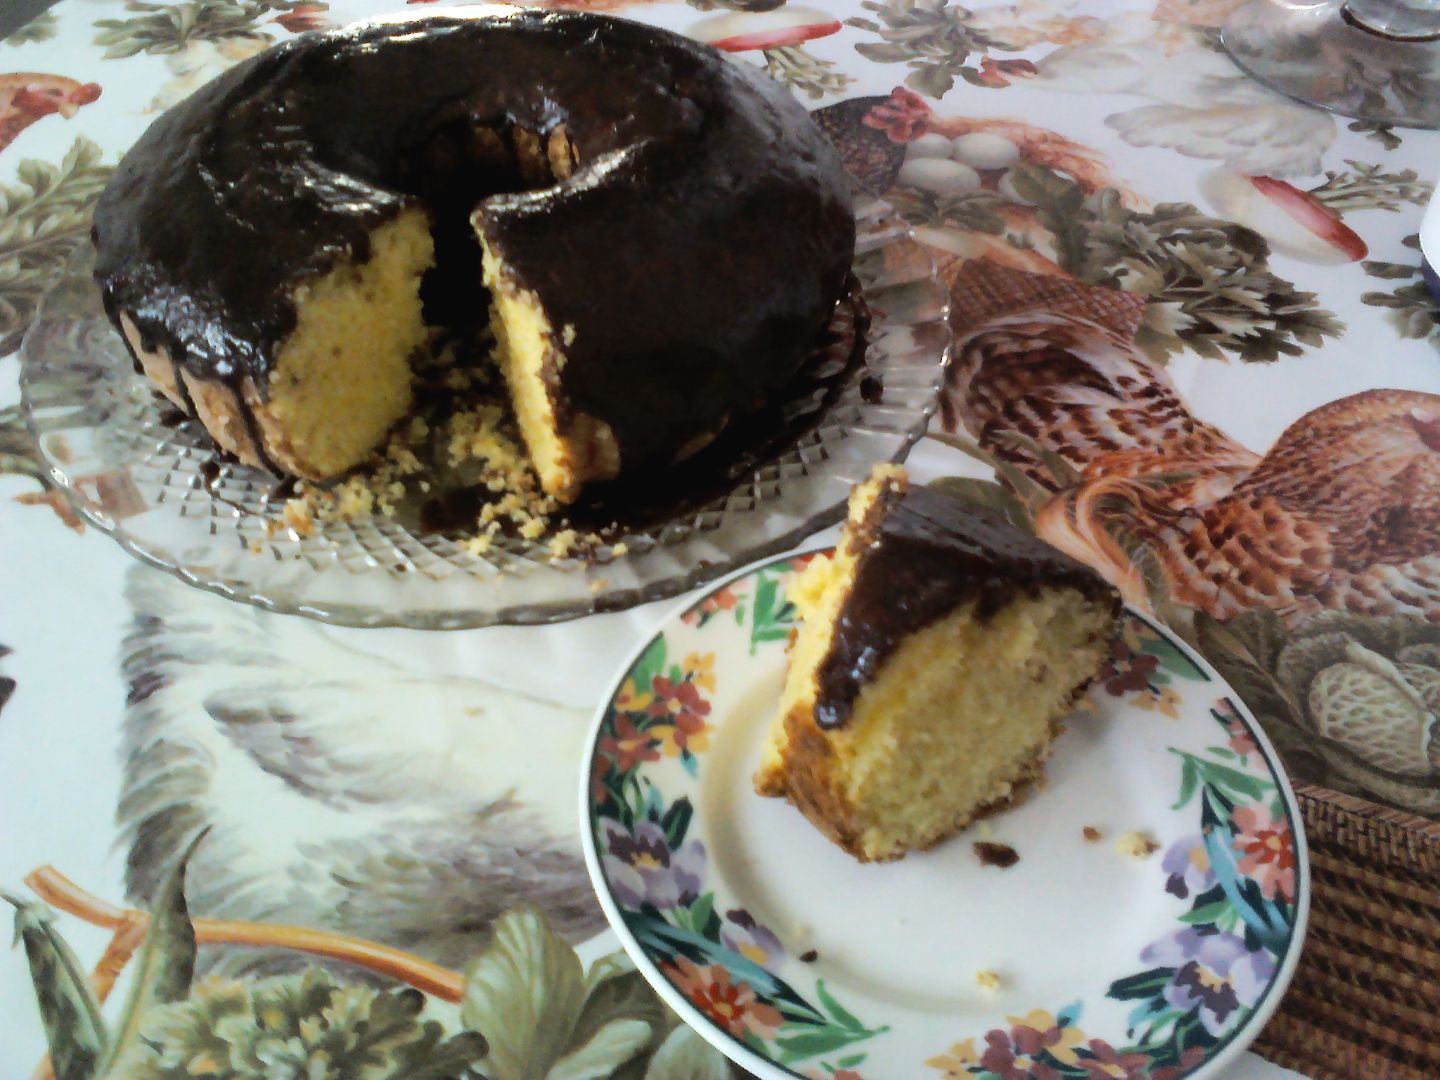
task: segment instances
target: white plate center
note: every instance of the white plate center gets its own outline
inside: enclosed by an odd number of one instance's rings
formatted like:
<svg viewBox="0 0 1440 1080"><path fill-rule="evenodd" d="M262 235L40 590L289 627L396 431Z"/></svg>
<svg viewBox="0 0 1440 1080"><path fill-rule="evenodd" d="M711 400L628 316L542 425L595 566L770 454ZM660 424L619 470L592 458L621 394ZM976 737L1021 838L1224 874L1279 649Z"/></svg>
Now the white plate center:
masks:
<svg viewBox="0 0 1440 1080"><path fill-rule="evenodd" d="M919 1010L947 1012L1049 1003L1057 1008L1076 997L1103 996L1110 976L1174 924L1177 902L1165 892L1159 851L1143 861L1118 852L1115 839L1129 830L1147 831L1163 846L1178 838L1172 822L1147 820L1144 808L1167 807L1177 789L1179 761L1152 740L1107 737L1106 725L1175 722L1160 716L1076 714L1058 741L1048 767L1048 785L1018 807L1003 812L936 847L892 863L862 865L834 845L786 802L754 795L751 779L783 678L777 649L775 669L755 679L745 696L717 715L714 742L702 773L700 817L712 823L706 835L720 887L777 934L792 958L813 949L828 986ZM972 846L981 840L1013 846L1020 861L1007 869L982 865ZM996 971L1003 983L998 995L976 984L980 970ZM1097 842L1083 838L1085 825L1103 833Z"/></svg>

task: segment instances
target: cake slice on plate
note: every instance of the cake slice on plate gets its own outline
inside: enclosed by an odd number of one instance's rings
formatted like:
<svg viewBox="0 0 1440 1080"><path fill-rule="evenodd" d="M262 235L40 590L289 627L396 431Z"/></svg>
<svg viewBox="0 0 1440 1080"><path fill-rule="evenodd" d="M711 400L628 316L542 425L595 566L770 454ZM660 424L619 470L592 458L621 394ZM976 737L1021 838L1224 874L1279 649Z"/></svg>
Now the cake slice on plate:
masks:
<svg viewBox="0 0 1440 1080"><path fill-rule="evenodd" d="M852 492L844 534L833 556L816 558L793 582L788 593L803 621L791 643L785 689L755 783L759 794L786 797L832 840L862 861L893 859L935 845L977 818L1010 803L1022 787L1039 779L1061 722L1108 657L1120 610L1119 597L1097 574L1013 525L910 482L900 467L883 466Z"/></svg>

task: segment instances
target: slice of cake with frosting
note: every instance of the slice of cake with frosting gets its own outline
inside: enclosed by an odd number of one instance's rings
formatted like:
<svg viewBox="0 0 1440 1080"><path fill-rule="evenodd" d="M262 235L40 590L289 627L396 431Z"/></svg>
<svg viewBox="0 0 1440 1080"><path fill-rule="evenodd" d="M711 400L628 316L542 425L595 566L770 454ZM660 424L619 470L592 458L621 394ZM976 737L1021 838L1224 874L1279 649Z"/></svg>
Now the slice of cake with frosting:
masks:
<svg viewBox="0 0 1440 1080"><path fill-rule="evenodd" d="M1009 804L1024 786L1038 780L1062 721L1108 657L1121 606L1117 594L1093 571L1008 523L909 481L903 469L885 465L852 493L844 535L833 556L816 558L792 584L788 592L803 621L791 644L786 685L755 782L759 794L786 797L831 839L860 860L886 860L932 846L981 816Z"/></svg>

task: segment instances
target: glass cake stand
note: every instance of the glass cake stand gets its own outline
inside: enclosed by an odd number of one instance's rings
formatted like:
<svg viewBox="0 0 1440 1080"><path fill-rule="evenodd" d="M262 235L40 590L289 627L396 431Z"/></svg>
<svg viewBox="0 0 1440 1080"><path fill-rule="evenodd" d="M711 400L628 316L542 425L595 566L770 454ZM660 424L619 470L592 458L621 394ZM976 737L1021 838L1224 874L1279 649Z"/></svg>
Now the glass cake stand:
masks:
<svg viewBox="0 0 1440 1080"><path fill-rule="evenodd" d="M1255 0L1234 10L1221 31L1221 44L1241 69L1264 85L1307 103L1370 123L1433 129L1440 128L1440 0Z"/></svg>
<svg viewBox="0 0 1440 1080"><path fill-rule="evenodd" d="M855 271L872 318L864 364L851 365L846 325L832 324L829 344L811 361L811 370L834 383L823 395L811 379L786 404L787 417L799 418L798 435L701 505L616 534L587 559L551 560L546 537L499 539L484 556L469 553L456 533L426 533L383 518L320 524L307 536L284 525L284 482L262 470L220 461L208 436L196 421L184 419L134 371L124 344L103 315L85 244L45 301L21 348L21 413L38 450L39 473L68 496L79 514L137 558L198 587L266 609L343 625L449 629L555 622L677 595L753 560L784 550L840 517L849 491L876 463L903 459L931 419L948 354L947 297L932 261L887 204L877 201L859 209Z"/></svg>

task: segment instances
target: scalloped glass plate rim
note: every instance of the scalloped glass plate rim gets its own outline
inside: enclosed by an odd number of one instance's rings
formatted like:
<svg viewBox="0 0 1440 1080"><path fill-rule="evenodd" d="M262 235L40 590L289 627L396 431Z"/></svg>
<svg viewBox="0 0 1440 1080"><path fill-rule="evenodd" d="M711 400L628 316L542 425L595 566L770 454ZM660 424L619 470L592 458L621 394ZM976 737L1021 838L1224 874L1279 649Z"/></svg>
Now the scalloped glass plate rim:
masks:
<svg viewBox="0 0 1440 1080"><path fill-rule="evenodd" d="M153 545L134 535L77 489L75 479L46 452L35 414L33 365L25 362L43 331L48 300L73 278L72 265L85 254L77 249L60 281L48 291L22 341L19 377L23 420L51 484L62 491L80 518L108 536L132 557L202 590L275 613L294 614L332 625L446 630L480 628L493 625L543 625L619 610L670 598L702 586L733 570L738 562L768 557L788 549L843 517L844 497L838 496L797 521L792 529L717 560L699 560L690 569L664 575L632 586L609 588L584 596L496 606L465 605L426 610L329 601L317 603L220 574L206 574L201 568L172 559L162 545ZM902 462L927 429L938 405L938 391L952 351L948 339L934 359L934 392L925 407L918 409L887 460ZM874 245L856 257L913 237L913 231L878 201L856 209L878 209ZM911 280L926 283L936 294L940 310L921 325L946 323L949 299L932 256L928 274ZM877 350L877 336L872 330L867 350ZM767 503L762 503L742 513L764 513ZM848 390L829 407L840 408Z"/></svg>

